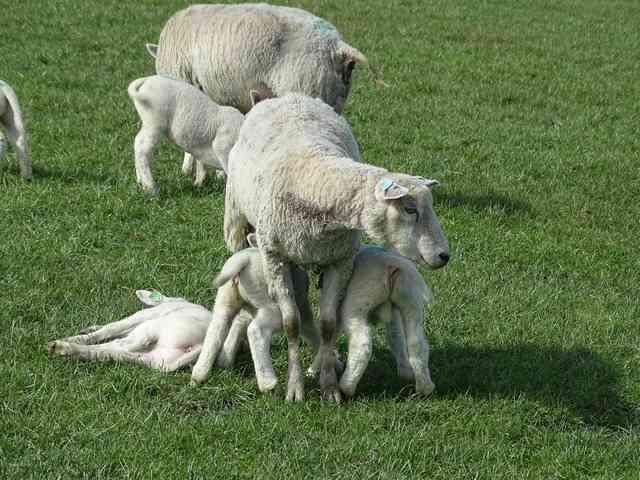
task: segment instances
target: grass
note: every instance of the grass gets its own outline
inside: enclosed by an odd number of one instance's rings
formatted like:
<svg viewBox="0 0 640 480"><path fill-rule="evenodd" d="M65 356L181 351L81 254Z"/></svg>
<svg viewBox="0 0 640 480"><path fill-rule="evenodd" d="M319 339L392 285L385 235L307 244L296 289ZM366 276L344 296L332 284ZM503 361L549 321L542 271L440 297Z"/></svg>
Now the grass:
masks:
<svg viewBox="0 0 640 480"><path fill-rule="evenodd" d="M157 152L155 174L163 193L155 200L136 189L131 146L138 122L125 90L129 81L154 71L143 44L156 39L165 20L185 4L175 1L28 1L0 3L0 76L17 89L31 134L34 163L34 182L21 181L13 155L0 166L0 375L0 477L5 478L489 478L638 478L637 452L640 447L639 217L640 5L635 0L475 1L302 1L295 3L335 23L344 35L382 69L389 88L380 88L360 69L346 111L367 162L438 179L445 185L436 192L435 207L452 246L453 261L442 272L423 271L438 300L424 320L432 347L432 374L438 390L425 401L396 379L389 354L380 341L356 399L341 408L320 402L316 384L310 381L305 404L284 404L281 391L272 397L258 394L248 355L233 372L216 372L203 388L188 387L189 374L164 375L130 365L81 363L47 358L45 343L90 324L113 321L136 309L135 288L151 288L211 305L210 281L228 255L222 241L223 185L214 181L197 191L179 173L181 153L166 144ZM284 343L274 345L275 366L283 378L287 366Z"/></svg>

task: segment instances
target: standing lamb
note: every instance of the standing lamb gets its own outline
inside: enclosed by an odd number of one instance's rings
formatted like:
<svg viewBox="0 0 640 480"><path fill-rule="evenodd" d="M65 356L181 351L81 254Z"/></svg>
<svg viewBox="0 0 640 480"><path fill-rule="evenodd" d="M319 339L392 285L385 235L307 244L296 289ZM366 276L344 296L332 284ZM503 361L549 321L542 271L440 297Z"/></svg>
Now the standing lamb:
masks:
<svg viewBox="0 0 640 480"><path fill-rule="evenodd" d="M349 341L347 366L340 380L340 388L343 393L352 397L371 357L372 349L372 328L377 323L385 324L388 345L395 359L398 373L401 378L415 382L417 392L427 397L435 387L431 379L429 368L429 348L423 325L425 305L433 300L431 291L412 262L401 256L378 247L366 246L361 248L355 258L354 271L347 288L338 319L339 329L347 333ZM282 329L282 319L278 307L271 301L270 310L263 315L256 315L247 328L246 319L233 319L232 329L225 341L225 363L232 364L244 331L247 332L258 384L260 391L270 390L276 381L270 353L271 338L273 333ZM238 278L235 288L242 293L244 285L250 285L253 292L260 292L260 298L269 303L260 254L256 248L242 250L231 257L225 265L222 276L218 281L230 281L229 278ZM192 383L200 383L205 379L217 352L208 350L206 340L202 352L193 370ZM309 315L303 315L302 328L312 333L312 339L318 337ZM215 331L213 321L207 333L207 338L225 332ZM298 290L299 283L294 281L298 299L306 298L305 292ZM310 374L316 374L319 366L317 360L309 370ZM215 343L219 346L222 340L221 336Z"/></svg>
<svg viewBox="0 0 640 480"><path fill-rule="evenodd" d="M171 372L193 364L199 355L206 332L212 317L210 311L203 307L189 302L183 298L167 297L154 291L138 290L136 294L141 302L150 308L144 309L122 320L99 327L90 327L87 333L50 342L48 348L50 353L87 360L109 360L133 362L167 372Z"/></svg>
<svg viewBox="0 0 640 480"><path fill-rule="evenodd" d="M273 389L278 382L271 363L270 346L270 332L282 323L281 312L276 302L269 296L260 254L258 248L245 248L236 253L225 262L222 270L214 281L214 287L218 288L214 305L212 321L207 331L201 354L192 371L192 384L199 384L205 381L214 362L217 357L219 366L230 366L237 350L237 344L243 337L249 324L248 336L255 367L258 388L263 392ZM295 289L295 300L302 314L302 334L316 351L320 343L320 338L314 322L308 300L308 279L306 273L295 267L291 269ZM248 321L242 312L249 312ZM257 330L265 330L265 334L258 334ZM227 334L231 325L232 331ZM218 358L219 352L223 358Z"/></svg>
<svg viewBox="0 0 640 480"><path fill-rule="evenodd" d="M206 176L205 165L226 172L229 152L237 139L238 133L245 116L235 108L218 105L195 87L185 82L164 76L156 75L135 80L128 86L128 91L142 122L142 126L135 139L135 162L137 182L148 192L155 193L157 189L150 168L153 158L153 150L163 137L168 137L182 149L192 155L195 161L197 170L194 185L201 186ZM188 165L184 165L183 170L188 174Z"/></svg>
<svg viewBox="0 0 640 480"><path fill-rule="evenodd" d="M244 247L247 228L251 225L255 228L270 292L277 301L281 311L289 345L289 367L287 399L301 400L304 394L298 348L299 313L295 303L290 270L291 263L302 266L316 265L324 274L324 286L320 296L321 364L320 383L324 398L341 401L334 366L334 350L338 307L352 273L354 257L359 248L360 232L365 232L377 243L387 246L416 262L436 268L444 266L449 258L447 242L432 207L431 189L437 182L359 163L358 147L347 122L322 101L297 94L289 94L280 98L263 101L247 114L238 141L230 153L225 208L225 242L233 252Z"/></svg>
<svg viewBox="0 0 640 480"><path fill-rule="evenodd" d="M292 91L320 98L341 113L350 90L352 71L357 63L366 64L367 60L363 54L343 41L338 31L327 21L301 9L264 4L208 5L192 5L178 12L169 19L163 29L157 46L149 45L147 49L156 59L156 71L160 74L168 74L184 80L199 88L217 103L232 106L245 113L251 108L248 92L252 90L269 90L277 97Z"/></svg>
<svg viewBox="0 0 640 480"><path fill-rule="evenodd" d="M0 160L2 159L6 146L6 140L10 143L15 151L19 164L21 176L29 181L32 177L32 166L26 132L20 107L16 93L6 82L0 80ZM6 139L3 133L3 131L6 135Z"/></svg>

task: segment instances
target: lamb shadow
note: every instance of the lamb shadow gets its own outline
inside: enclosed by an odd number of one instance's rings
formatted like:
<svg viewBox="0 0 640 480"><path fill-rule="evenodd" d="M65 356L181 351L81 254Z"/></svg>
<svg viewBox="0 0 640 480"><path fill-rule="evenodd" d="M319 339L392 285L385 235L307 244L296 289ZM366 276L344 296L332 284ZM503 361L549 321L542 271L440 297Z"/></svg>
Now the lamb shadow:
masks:
<svg viewBox="0 0 640 480"><path fill-rule="evenodd" d="M45 168L34 164L33 169L33 174L34 182L45 181L52 181L67 185L73 185L83 183L88 183L101 184L108 183L114 180L112 176L82 168L73 171L60 169L49 166Z"/></svg>
<svg viewBox="0 0 640 480"><path fill-rule="evenodd" d="M616 367L606 362L598 355L585 349L564 349L520 344L510 348L479 348L448 345L431 351L430 365L433 378L437 386L434 396L441 398L455 398L463 394L482 399L499 397L510 398L521 396L553 407L562 406L589 425L609 427L634 427L640 425L640 405L629 404L618 395L618 372ZM392 356L386 351L376 352L377 361L371 363L359 390L359 395L396 395L401 398L408 396L414 391L397 379Z"/></svg>
<svg viewBox="0 0 640 480"><path fill-rule="evenodd" d="M475 212L485 212L489 210L496 210L508 215L528 215L532 212L530 206L527 202L512 199L504 195L490 191L488 192L476 193L446 192L437 196L437 200L447 207L454 208L461 207L466 208Z"/></svg>

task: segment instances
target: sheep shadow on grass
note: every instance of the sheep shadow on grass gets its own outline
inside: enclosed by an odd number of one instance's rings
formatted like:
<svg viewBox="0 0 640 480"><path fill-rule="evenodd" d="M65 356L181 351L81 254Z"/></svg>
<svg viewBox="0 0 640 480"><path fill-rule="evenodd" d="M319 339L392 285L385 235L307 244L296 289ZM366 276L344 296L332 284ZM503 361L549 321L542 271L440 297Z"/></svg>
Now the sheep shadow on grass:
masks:
<svg viewBox="0 0 640 480"><path fill-rule="evenodd" d="M586 424L614 428L619 427L626 428L640 426L640 406L630 404L618 395L618 379L620 375L617 368L594 353L584 348L565 349L522 344L504 348L478 348L465 346L447 345L431 350L430 366L436 389L433 395L438 398L454 398L463 395L481 399L522 397L548 406L565 408ZM356 395L377 396L381 394L408 398L414 391L397 378L392 357L388 350L376 350L373 359Z"/></svg>

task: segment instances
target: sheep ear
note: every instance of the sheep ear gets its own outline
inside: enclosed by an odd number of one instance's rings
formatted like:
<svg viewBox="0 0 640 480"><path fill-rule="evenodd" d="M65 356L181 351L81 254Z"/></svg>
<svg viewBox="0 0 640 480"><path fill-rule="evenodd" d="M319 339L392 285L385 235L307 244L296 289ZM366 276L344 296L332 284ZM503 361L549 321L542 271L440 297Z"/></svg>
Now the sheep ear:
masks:
<svg viewBox="0 0 640 480"><path fill-rule="evenodd" d="M144 45L146 46L145 47L150 56L154 58L157 58L158 46L159 45L148 43Z"/></svg>
<svg viewBox="0 0 640 480"><path fill-rule="evenodd" d="M440 185L440 182L434 179L429 179L421 177L420 177L423 184L428 188L432 188Z"/></svg>
<svg viewBox="0 0 640 480"><path fill-rule="evenodd" d="M368 64L368 60L365 55L355 48L343 41L339 41L338 46L338 53L342 56L344 65L351 65L352 67L356 64Z"/></svg>
<svg viewBox="0 0 640 480"><path fill-rule="evenodd" d="M250 247L257 248L258 248L257 236L255 233L251 233L247 235L247 241Z"/></svg>
<svg viewBox="0 0 640 480"><path fill-rule="evenodd" d="M274 98L273 92L267 87L262 87L257 89L252 89L249 93L252 107L264 100L270 98Z"/></svg>
<svg viewBox="0 0 640 480"><path fill-rule="evenodd" d="M142 290L137 290L136 295L141 302L145 305L150 306L156 306L163 302L164 296L160 292L153 290L154 291Z"/></svg>
<svg viewBox="0 0 640 480"><path fill-rule="evenodd" d="M401 186L394 181L387 178L382 178L378 183L376 187L376 195L379 199L388 200L392 200L401 198L407 195L409 191L406 187Z"/></svg>

